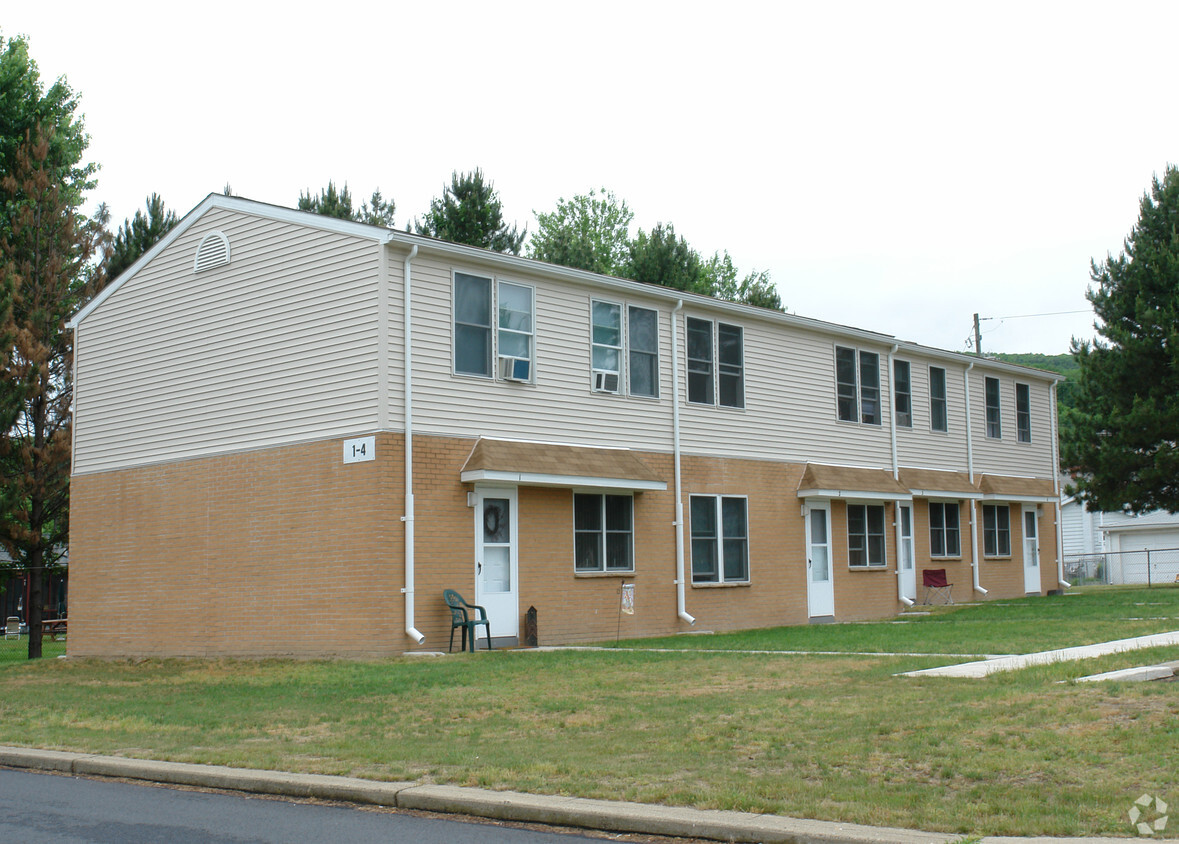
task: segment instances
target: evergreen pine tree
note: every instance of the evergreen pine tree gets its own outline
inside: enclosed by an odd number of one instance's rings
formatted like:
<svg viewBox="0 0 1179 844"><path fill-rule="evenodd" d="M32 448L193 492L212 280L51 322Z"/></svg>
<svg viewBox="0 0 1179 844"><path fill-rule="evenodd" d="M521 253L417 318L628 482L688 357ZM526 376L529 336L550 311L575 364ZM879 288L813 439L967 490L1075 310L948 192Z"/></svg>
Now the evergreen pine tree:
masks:
<svg viewBox="0 0 1179 844"><path fill-rule="evenodd" d="M1095 509L1144 511L1158 508L1179 513L1179 168L1168 166L1163 178L1154 177L1150 193L1142 197L1138 222L1124 243L1124 253L1091 266L1091 279L1096 285L1087 294L1099 319L1095 326L1103 339L1092 344L1074 341L1073 350L1080 368L1079 391L1071 428L1062 445L1064 464L1077 474L1076 489Z"/></svg>
<svg viewBox="0 0 1179 844"><path fill-rule="evenodd" d="M515 225L509 228L503 218L501 203L491 181L485 181L482 171L478 168L471 173L460 174L456 171L452 173L451 185L444 188L442 197L432 200L430 208L421 222L415 221L416 232L450 241L512 254L518 255L528 230L519 231Z"/></svg>

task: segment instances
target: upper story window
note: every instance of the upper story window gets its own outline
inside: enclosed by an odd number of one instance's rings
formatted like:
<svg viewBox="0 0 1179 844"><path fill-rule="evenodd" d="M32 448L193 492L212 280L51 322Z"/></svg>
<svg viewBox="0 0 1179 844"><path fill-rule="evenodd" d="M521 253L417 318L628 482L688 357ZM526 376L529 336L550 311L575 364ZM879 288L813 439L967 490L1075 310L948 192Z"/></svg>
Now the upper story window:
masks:
<svg viewBox="0 0 1179 844"><path fill-rule="evenodd" d="M633 497L628 495L590 494L574 493L575 572L630 572L634 570L633 557Z"/></svg>
<svg viewBox="0 0 1179 844"><path fill-rule="evenodd" d="M619 304L596 301L591 302L592 340L591 360L593 380L592 388L597 391L615 393L620 392L623 336L622 331L622 309Z"/></svg>
<svg viewBox="0 0 1179 844"><path fill-rule="evenodd" d="M894 360L894 406L896 425L903 427L912 427L912 400L911 369L908 361Z"/></svg>
<svg viewBox="0 0 1179 844"><path fill-rule="evenodd" d="M938 432L948 432L947 392L946 387L946 372L944 368L931 366L929 370L929 386L931 430Z"/></svg>
<svg viewBox="0 0 1179 844"><path fill-rule="evenodd" d="M659 396L659 371L658 342L659 338L658 311L651 309L634 306L630 306L628 310L629 320L627 337L629 346L629 391L631 395L655 398Z"/></svg>
<svg viewBox="0 0 1179 844"><path fill-rule="evenodd" d="M1030 387L1026 384L1015 384L1016 402L1017 438L1019 442L1030 443L1032 439L1031 432Z"/></svg>
<svg viewBox="0 0 1179 844"><path fill-rule="evenodd" d="M1008 505L992 505L984 504L982 508L983 516L984 556L1000 556L1005 557L1011 555L1010 534L1010 509Z"/></svg>
<svg viewBox="0 0 1179 844"><path fill-rule="evenodd" d="M885 509L883 505L847 504L848 546L848 564L853 567L881 567L886 564L885 547Z"/></svg>
<svg viewBox="0 0 1179 844"><path fill-rule="evenodd" d="M513 380L531 381L533 354L533 315L534 311L533 288L501 281L498 285L498 311L499 315L498 354L501 361L501 377Z"/></svg>
<svg viewBox="0 0 1179 844"><path fill-rule="evenodd" d="M454 373L528 382L533 380L534 358L534 290L530 287L501 281L494 286L493 279L455 271L454 276ZM493 330L492 313L498 313L498 319ZM498 355L498 369L493 365Z"/></svg>
<svg viewBox="0 0 1179 844"><path fill-rule="evenodd" d="M454 369L457 373L491 377L492 343L491 318L492 279L455 272L454 277Z"/></svg>
<svg viewBox="0 0 1179 844"><path fill-rule="evenodd" d="M985 377L985 431L988 438L1001 439L1000 383L998 378Z"/></svg>
<svg viewBox="0 0 1179 844"><path fill-rule="evenodd" d="M881 424L880 398L879 355L872 352L861 351L851 348L835 346L836 362L837 414L840 421L858 421L868 424Z"/></svg>
<svg viewBox="0 0 1179 844"><path fill-rule="evenodd" d="M743 349L743 329L737 326L690 317L686 318L687 354L688 402L740 408L744 408Z"/></svg>
<svg viewBox="0 0 1179 844"><path fill-rule="evenodd" d="M628 306L625 335L623 329L623 305L594 299L591 303L592 389L599 392L622 393L625 379L629 395L658 398L658 343L659 339L658 310L633 306ZM624 373L623 361L628 363L628 371Z"/></svg>
<svg viewBox="0 0 1179 844"><path fill-rule="evenodd" d="M748 531L747 524L747 498L730 496L692 495L690 501L692 582L699 583L747 582L749 578Z"/></svg>
<svg viewBox="0 0 1179 844"><path fill-rule="evenodd" d="M929 502L930 544L930 557L960 557L959 506L956 502Z"/></svg>

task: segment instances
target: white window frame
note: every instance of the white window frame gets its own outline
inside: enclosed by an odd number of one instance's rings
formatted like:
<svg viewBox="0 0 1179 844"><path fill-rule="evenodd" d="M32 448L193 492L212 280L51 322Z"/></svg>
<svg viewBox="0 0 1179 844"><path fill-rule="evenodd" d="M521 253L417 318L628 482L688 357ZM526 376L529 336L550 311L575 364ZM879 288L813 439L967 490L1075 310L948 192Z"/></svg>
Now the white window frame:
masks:
<svg viewBox="0 0 1179 844"><path fill-rule="evenodd" d="M893 371L892 375L893 380L894 405L893 410L898 427L913 428L912 375L912 368L909 360L894 359ZM901 380L898 376L899 369L904 366L906 390L902 391L900 387ZM907 409L901 410L902 399Z"/></svg>
<svg viewBox="0 0 1179 844"><path fill-rule="evenodd" d="M1029 384L1016 382L1015 387L1015 397L1017 432L1017 443L1032 443L1031 402L1031 389ZM1021 403L1021 392L1023 399Z"/></svg>
<svg viewBox="0 0 1179 844"><path fill-rule="evenodd" d="M927 508L930 536L930 558L935 559L959 559L962 555L961 532L961 509L959 501L927 501ZM951 508L955 515L955 523L952 529L952 533L956 546L952 554L949 550L948 538L951 534L951 528L946 524L945 513L947 508ZM942 509L941 528L935 529L933 512L935 507ZM941 531L942 553L935 553L935 530Z"/></svg>
<svg viewBox="0 0 1179 844"><path fill-rule="evenodd" d="M451 326L452 330L452 374L460 376L493 379L495 375L495 363L496 359L495 340L497 329L495 298L495 278L459 270L452 270ZM487 283L488 308L486 315L487 323L459 322L458 305L458 295L459 275ZM459 370L459 346L460 326L467 326L487 331L488 337L485 350L486 357L484 371Z"/></svg>
<svg viewBox="0 0 1179 844"><path fill-rule="evenodd" d="M887 511L885 505L880 503L858 502L847 502L845 516L848 545L848 567L855 569L882 568L887 566ZM852 533L852 509L863 510L863 533ZM880 513L880 529L878 533L871 532L868 513L868 509L878 509ZM872 541L873 536L879 536L880 559L874 560L872 554ZM853 550L861 550L864 556L864 562L853 562ZM863 542L863 549L853 549L853 539L862 536Z"/></svg>
<svg viewBox="0 0 1179 844"><path fill-rule="evenodd" d="M1011 558L1010 506L1006 504L994 504L984 503L982 507L983 515L984 557L991 558ZM1004 514L1006 524L1000 524L999 513ZM1000 541L1005 539L1005 545Z"/></svg>
<svg viewBox="0 0 1179 844"><path fill-rule="evenodd" d="M714 321L685 315L685 324L686 396L689 403L704 405L716 405L716 345L715 326ZM708 326L709 345L707 358L698 357L692 358L691 339L694 323ZM707 387L707 395L705 399L692 397L693 375L699 376L707 374L707 381L698 380L694 383L704 383ZM708 368L702 369L701 363Z"/></svg>
<svg viewBox="0 0 1179 844"><path fill-rule="evenodd" d="M744 329L740 325L699 317L685 316L685 350L687 383L685 392L688 402L692 404L731 408L741 410L745 408L745 380ZM707 325L709 330L709 359L689 357L691 322ZM739 339L740 361L735 364L730 361L721 362L721 330L735 331ZM707 363L708 400L692 399L692 376L703 374L702 363ZM736 404L722 401L722 379L736 379Z"/></svg>
<svg viewBox="0 0 1179 844"><path fill-rule="evenodd" d="M499 361L501 357L509 357L517 359L525 359L529 361L529 377L525 379L527 383L533 383L535 378L535 356L536 346L535 339L536 317L535 290L533 286L496 278L495 296L493 304L496 317L495 343L496 347L496 360ZM529 296L529 329L525 331L517 328L504 328L503 323L503 287L510 287L527 291ZM527 338L528 355L522 356L517 354L505 355L503 350L505 333ZM497 367L497 378L501 375ZM520 380L512 378L503 380Z"/></svg>
<svg viewBox="0 0 1179 844"><path fill-rule="evenodd" d="M862 350L855 347L834 345L834 353L837 421L878 426L882 425L883 414L881 404L880 353ZM841 380L839 372L841 351L851 353L854 381ZM840 411L840 387L844 388L844 401L851 397L853 403L851 418L847 418ZM867 385L864 380L865 365L864 356L870 356L875 359L871 370L874 375L874 385ZM869 404L875 407L875 411L871 419L866 416L864 407ZM853 396L846 395L848 386L852 387Z"/></svg>
<svg viewBox="0 0 1179 844"><path fill-rule="evenodd" d="M628 395L641 398L658 399L660 395L660 313L658 309L628 303L625 308L625 319L627 382ZM632 317L635 312L645 312L653 315L655 324L655 350L635 349L631 340L632 328ZM635 392L633 374L635 368L634 363L634 355L641 355L645 357L653 357L654 363L653 391L651 394Z"/></svg>
<svg viewBox="0 0 1179 844"><path fill-rule="evenodd" d="M1001 398L1002 386L1000 378L992 376L984 376L984 430L987 438L1001 440L1002 436L1001 406L1002 402ZM994 389L992 397L992 385Z"/></svg>
<svg viewBox="0 0 1179 844"><path fill-rule="evenodd" d="M520 384L536 384L536 290L535 286L508 279L457 269L452 271L451 325L452 333L451 341L452 375ZM488 286L488 301L487 324L458 321L458 285L460 276L485 282ZM459 369L459 330L462 325L488 331L486 369L480 372ZM525 331L515 328L506 328L502 326L500 313L501 291L506 286L529 291L529 330ZM503 353L502 332L527 337L528 355L524 357L517 354L509 355ZM528 360L528 379L505 377L501 369L501 357L512 360Z"/></svg>
<svg viewBox="0 0 1179 844"><path fill-rule="evenodd" d="M747 495L702 494L689 495L689 537L691 581L693 585L749 583L751 578L749 509ZM696 537L691 524L692 503L698 501L711 501L713 505L713 517L716 530L713 537ZM743 509L744 535L740 537L726 537L724 533L723 506L724 501L740 501ZM744 578L728 579L725 574L726 565L725 554L726 541L732 542L743 540ZM694 565L696 543L708 541L713 545L713 554L716 565L715 577L698 578Z"/></svg>
<svg viewBox="0 0 1179 844"><path fill-rule="evenodd" d="M931 365L928 372L930 417L930 431L938 433L948 433L949 429L948 402L948 380L946 368ZM935 381L934 372L940 373L941 381L941 396L936 395L934 389ZM937 426L938 415L935 409L941 407L942 427Z"/></svg>
<svg viewBox="0 0 1179 844"><path fill-rule="evenodd" d="M623 393L623 387L625 360L625 307L622 303L610 300L592 298L590 301L591 389L596 392L615 395ZM594 332L598 324L595 319L598 306L616 309L618 345L598 342ZM598 365L595 353L599 349L615 351L617 361L617 370ZM617 375L617 389L611 390L596 387L594 380L600 372Z"/></svg>
<svg viewBox="0 0 1179 844"><path fill-rule="evenodd" d="M594 490L574 490L573 499L573 536L574 574L629 574L635 571L634 535L635 531L634 502L634 494L621 494L614 492L602 492ZM577 525L577 506L579 497L598 499L599 528L594 529L579 529ZM629 530L610 529L607 522L607 498L625 499L628 503L629 523ZM628 565L624 567L610 567L607 562L610 535L624 535L628 537L627 545ZM598 564L593 567L580 566L578 536L586 536L593 535L597 537L597 554Z"/></svg>

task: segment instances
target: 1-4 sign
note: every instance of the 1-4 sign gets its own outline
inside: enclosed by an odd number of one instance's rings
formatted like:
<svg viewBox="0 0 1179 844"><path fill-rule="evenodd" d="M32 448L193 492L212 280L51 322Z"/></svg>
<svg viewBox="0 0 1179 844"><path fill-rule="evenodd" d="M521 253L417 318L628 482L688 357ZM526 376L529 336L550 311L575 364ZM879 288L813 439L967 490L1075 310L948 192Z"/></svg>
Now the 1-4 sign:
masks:
<svg viewBox="0 0 1179 844"><path fill-rule="evenodd" d="M343 460L344 464L370 461L375 460L375 435L345 440L343 444Z"/></svg>

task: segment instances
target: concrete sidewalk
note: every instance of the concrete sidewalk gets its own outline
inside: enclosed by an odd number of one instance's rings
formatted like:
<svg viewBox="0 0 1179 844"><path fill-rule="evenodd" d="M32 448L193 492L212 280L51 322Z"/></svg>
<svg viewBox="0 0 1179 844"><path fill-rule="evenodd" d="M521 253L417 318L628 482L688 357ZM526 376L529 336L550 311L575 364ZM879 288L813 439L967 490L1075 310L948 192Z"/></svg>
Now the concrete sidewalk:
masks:
<svg viewBox="0 0 1179 844"><path fill-rule="evenodd" d="M758 842L780 844L890 844L955 842L962 838L957 835L799 819L730 811L717 811L487 790L404 782L381 782L353 778L252 770L0 746L0 767L31 769L83 776L109 777L300 798L314 798L445 813L456 813L507 821L540 823L615 832L712 839L727 842ZM1085 842L1114 844L1127 840L1112 838L1032 838L986 837L983 844L1065 844Z"/></svg>
<svg viewBox="0 0 1179 844"><path fill-rule="evenodd" d="M903 673L899 676L917 677L926 676L980 678L1001 671L1020 669L1029 666L1089 658L1152 647L1179 645L1179 631L1176 631L1040 652L1002 657Z"/></svg>

